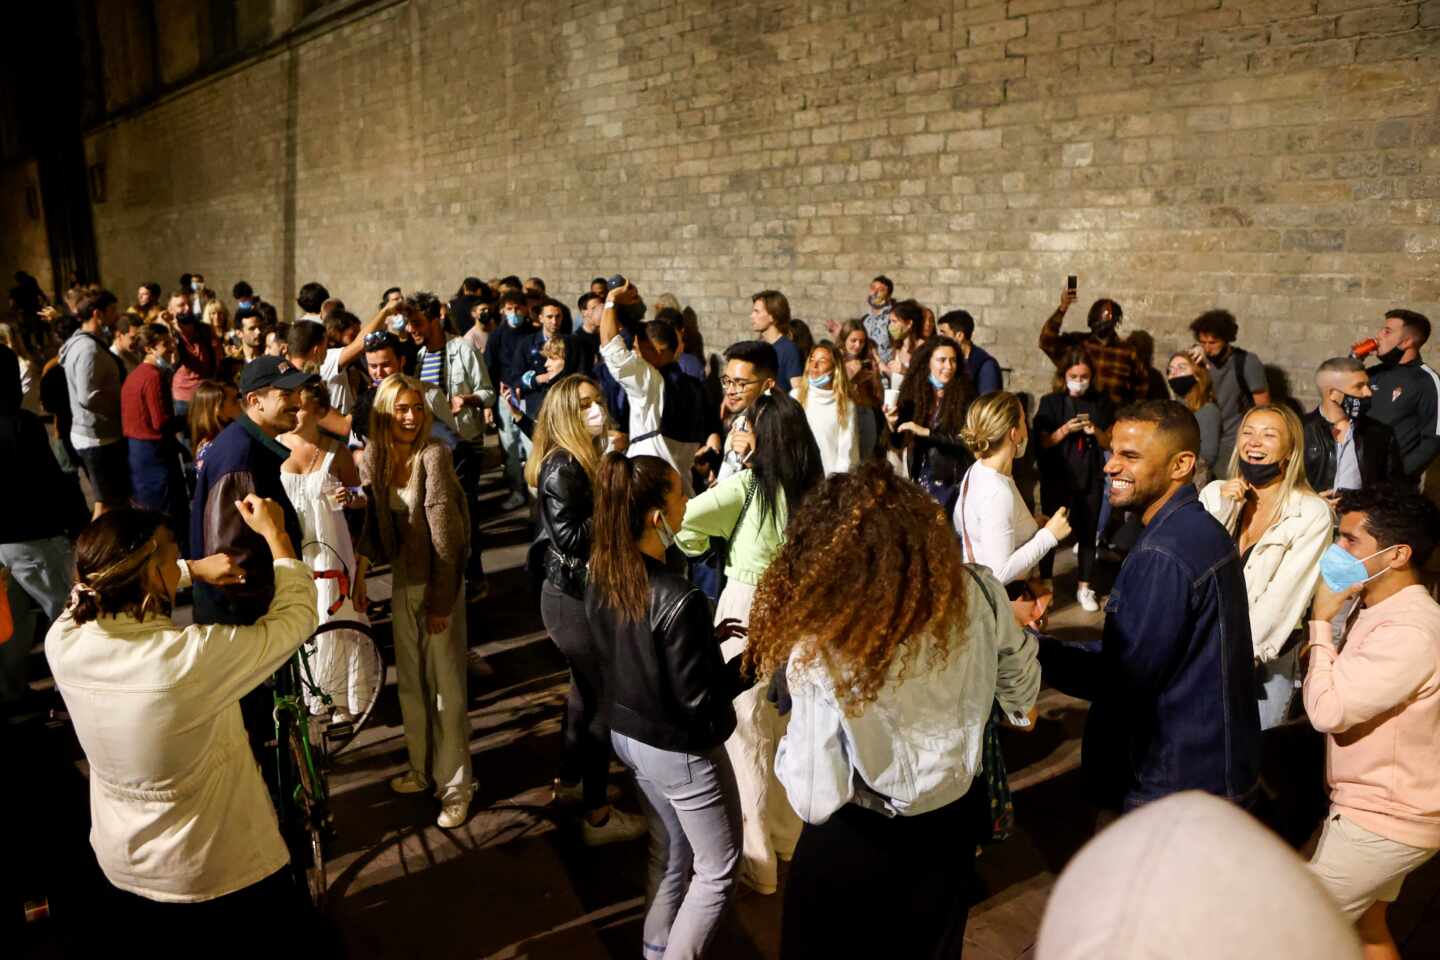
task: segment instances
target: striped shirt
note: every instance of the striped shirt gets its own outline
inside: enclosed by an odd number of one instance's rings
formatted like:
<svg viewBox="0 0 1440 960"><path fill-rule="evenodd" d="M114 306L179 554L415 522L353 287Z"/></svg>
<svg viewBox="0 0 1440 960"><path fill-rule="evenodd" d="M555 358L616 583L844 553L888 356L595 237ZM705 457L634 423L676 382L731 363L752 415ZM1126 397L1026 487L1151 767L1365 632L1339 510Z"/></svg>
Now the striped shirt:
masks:
<svg viewBox="0 0 1440 960"><path fill-rule="evenodd" d="M443 357L443 351L427 352L422 357L419 374L419 378L422 382L443 388L445 386L441 382L441 376Z"/></svg>

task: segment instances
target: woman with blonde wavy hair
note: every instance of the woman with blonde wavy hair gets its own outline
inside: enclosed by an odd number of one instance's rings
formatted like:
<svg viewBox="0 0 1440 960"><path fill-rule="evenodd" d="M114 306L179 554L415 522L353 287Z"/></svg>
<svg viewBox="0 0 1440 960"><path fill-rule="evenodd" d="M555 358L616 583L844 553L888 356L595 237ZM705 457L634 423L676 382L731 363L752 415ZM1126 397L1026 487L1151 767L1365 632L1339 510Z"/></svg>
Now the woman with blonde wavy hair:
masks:
<svg viewBox="0 0 1440 960"><path fill-rule="evenodd" d="M1036 568L1040 560L1071 532L1068 509L1061 506L1042 528L1026 505L1013 478L1013 463L1027 451L1030 433L1021 401L1014 394L998 391L980 397L970 405L960 437L977 460L961 480L953 517L954 527L961 540L966 561L983 565L1005 586L1018 621L1029 624L1043 617L1053 596L1053 589L1038 577Z"/></svg>
<svg viewBox="0 0 1440 960"><path fill-rule="evenodd" d="M1331 542L1331 516L1328 504L1311 489L1304 471L1304 438L1302 424L1294 412L1282 405L1264 405L1251 408L1242 418L1228 469L1232 479L1211 481L1200 493L1201 504L1231 533L1240 554L1246 586L1259 694L1261 729L1269 729L1284 721L1294 692L1297 642L1303 616L1318 579L1320 558Z"/></svg>
<svg viewBox="0 0 1440 960"><path fill-rule="evenodd" d="M794 397L803 408L820 453L824 473L846 472L863 457L859 436L859 409L851 394L851 388L840 350L828 339L814 345L807 355L805 375L800 381Z"/></svg>
<svg viewBox="0 0 1440 960"><path fill-rule="evenodd" d="M610 420L600 386L588 376L574 374L555 383L546 393L535 424L532 451L525 468L526 483L537 489L536 533L529 564L540 584L540 611L546 630L569 664L570 680L562 723L562 751L559 772L552 785L555 802L582 805L581 838L586 845L593 846L638 837L648 831L644 819L612 808L608 799L610 731L601 714L603 683L602 664L591 635L585 611L585 592L593 529L594 481Z"/></svg>
<svg viewBox="0 0 1440 960"><path fill-rule="evenodd" d="M973 876L975 849L991 828L989 794L981 749L985 727L997 699L1009 723L1030 728L1040 681L1036 647L1005 608L1003 588L986 570L966 567L940 505L883 463L866 463L845 474L830 475L791 515L785 543L758 586L743 669L755 669L761 680L782 676L791 704L789 724L776 755L775 770L804 826L787 879L781 939L781 956L960 956ZM905 918L901 923L836 922L836 918Z"/></svg>
<svg viewBox="0 0 1440 960"><path fill-rule="evenodd" d="M365 533L356 548L358 578L369 563L389 562L392 567L392 615L399 697L410 769L390 781L391 790L404 796L434 789L443 807L436 824L449 830L465 822L473 790L467 709L464 567L468 554L469 511L447 447L430 436L433 422L422 381L397 373L382 381L372 405L368 442L360 464L367 497Z"/></svg>

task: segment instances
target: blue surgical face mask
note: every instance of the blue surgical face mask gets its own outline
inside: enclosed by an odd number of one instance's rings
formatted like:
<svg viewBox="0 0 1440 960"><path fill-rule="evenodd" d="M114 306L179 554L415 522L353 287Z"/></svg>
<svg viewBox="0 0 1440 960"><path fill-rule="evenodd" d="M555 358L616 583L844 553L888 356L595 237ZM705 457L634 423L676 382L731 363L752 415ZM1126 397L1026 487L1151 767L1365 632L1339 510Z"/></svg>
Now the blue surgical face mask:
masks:
<svg viewBox="0 0 1440 960"><path fill-rule="evenodd" d="M833 379L833 374L828 373L819 377L808 377L808 383L811 388L824 389L830 386Z"/></svg>
<svg viewBox="0 0 1440 960"><path fill-rule="evenodd" d="M514 312L506 312L505 318L508 325L513 328L517 328L521 325L522 319L518 313Z"/></svg>
<svg viewBox="0 0 1440 960"><path fill-rule="evenodd" d="M1342 592L1358 584L1366 583L1382 575L1391 568L1385 566L1375 574L1369 574L1364 562L1394 548L1387 547L1364 558L1356 558L1337 543L1333 543L1322 555L1320 563L1320 572L1327 586L1334 592Z"/></svg>
<svg viewBox="0 0 1440 960"><path fill-rule="evenodd" d="M946 383L942 381L933 374L929 374L929 381L932 387L937 390L942 390L946 387Z"/></svg>

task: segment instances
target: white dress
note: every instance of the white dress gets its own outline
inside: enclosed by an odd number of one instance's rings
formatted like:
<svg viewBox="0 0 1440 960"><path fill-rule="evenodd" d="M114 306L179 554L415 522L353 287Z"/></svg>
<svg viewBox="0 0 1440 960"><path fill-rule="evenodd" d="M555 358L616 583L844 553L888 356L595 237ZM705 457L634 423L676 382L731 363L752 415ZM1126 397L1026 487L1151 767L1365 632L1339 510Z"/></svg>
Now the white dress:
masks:
<svg viewBox="0 0 1440 960"><path fill-rule="evenodd" d="M319 468L305 475L281 470L282 483L300 521L302 534L301 557L316 575L328 571L342 571L347 582L353 583L355 560L352 540L342 510L333 510L324 492L337 447L330 443ZM336 709L353 713L352 706L373 687L374 678L358 676L358 672L367 661L358 657L352 634L339 630L324 632L306 649L314 682L332 696ZM334 621L356 621L369 624L365 614L356 610L338 578L316 577L319 621L321 625ZM322 713L323 703L307 691L306 699L313 713Z"/></svg>

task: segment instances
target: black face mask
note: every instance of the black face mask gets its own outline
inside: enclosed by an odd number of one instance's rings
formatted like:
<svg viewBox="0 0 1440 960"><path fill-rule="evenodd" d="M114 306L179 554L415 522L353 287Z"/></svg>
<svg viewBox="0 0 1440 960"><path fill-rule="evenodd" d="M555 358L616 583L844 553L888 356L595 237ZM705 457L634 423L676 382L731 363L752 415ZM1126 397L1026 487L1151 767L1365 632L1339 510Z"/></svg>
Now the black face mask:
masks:
<svg viewBox="0 0 1440 960"><path fill-rule="evenodd" d="M1242 459L1239 462L1239 470L1244 480L1252 486L1264 486L1281 475L1282 468L1280 463L1255 463Z"/></svg>
<svg viewBox="0 0 1440 960"><path fill-rule="evenodd" d="M1404 350L1397 346L1383 354L1379 354L1377 358L1381 364L1391 365L1399 364L1404 354Z"/></svg>
<svg viewBox="0 0 1440 960"><path fill-rule="evenodd" d="M1338 403L1348 419L1356 420L1367 414L1371 404L1371 397L1360 397L1342 394Z"/></svg>
<svg viewBox="0 0 1440 960"><path fill-rule="evenodd" d="M1117 324L1115 321L1098 323L1092 327L1092 334L1098 339L1104 341L1108 341L1114 336Z"/></svg>
<svg viewBox="0 0 1440 960"><path fill-rule="evenodd" d="M1182 398L1186 397L1196 385L1197 379L1193 376L1188 375L1170 378L1168 382L1177 397Z"/></svg>

